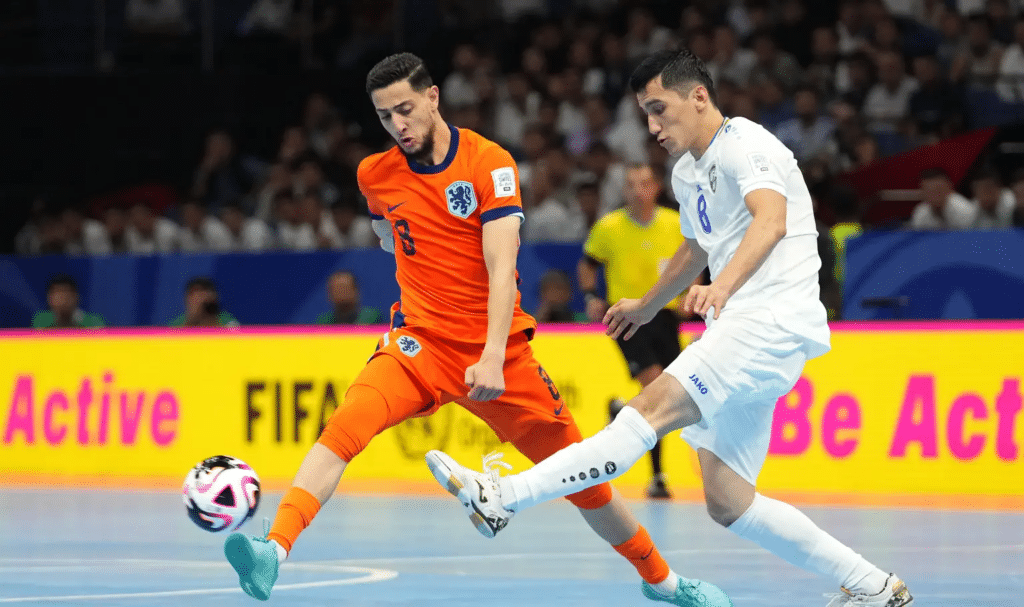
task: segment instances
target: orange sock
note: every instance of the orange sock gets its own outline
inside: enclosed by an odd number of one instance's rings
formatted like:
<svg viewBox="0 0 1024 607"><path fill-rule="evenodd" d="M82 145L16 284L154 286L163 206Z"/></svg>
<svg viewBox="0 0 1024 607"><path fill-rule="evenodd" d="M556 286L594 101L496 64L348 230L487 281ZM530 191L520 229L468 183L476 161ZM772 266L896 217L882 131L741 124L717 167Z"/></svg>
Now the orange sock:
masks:
<svg viewBox="0 0 1024 607"><path fill-rule="evenodd" d="M303 530L309 525L318 512L321 506L316 497L303 489L293 486L287 491L280 504L270 531L267 538L278 542L285 550L290 552L294 543Z"/></svg>
<svg viewBox="0 0 1024 607"><path fill-rule="evenodd" d="M657 584L667 579L670 569L667 563L658 551L645 528L641 526L637 532L631 539L624 543L613 547L616 551L630 561L644 580L650 584Z"/></svg>

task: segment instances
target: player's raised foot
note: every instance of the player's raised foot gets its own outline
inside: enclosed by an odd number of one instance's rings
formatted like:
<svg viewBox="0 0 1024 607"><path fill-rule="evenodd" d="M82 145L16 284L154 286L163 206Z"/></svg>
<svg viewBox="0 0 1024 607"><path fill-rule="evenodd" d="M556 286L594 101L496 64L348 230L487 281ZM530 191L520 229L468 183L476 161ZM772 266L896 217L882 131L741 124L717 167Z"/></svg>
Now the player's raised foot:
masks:
<svg viewBox="0 0 1024 607"><path fill-rule="evenodd" d="M278 576L279 563L276 546L264 537L250 536L235 532L225 540L224 551L229 562L238 574L240 586L247 594L261 601L267 601Z"/></svg>
<svg viewBox="0 0 1024 607"><path fill-rule="evenodd" d="M826 607L908 607L912 605L914 600L904 582L894 574L890 574L882 591L874 595L858 594L852 593L843 587L839 594L826 594L825 596L831 599Z"/></svg>
<svg viewBox="0 0 1024 607"><path fill-rule="evenodd" d="M671 596L664 595L645 581L642 584L642 591L645 597L652 600L665 602L682 607L733 607L733 603L726 593L716 586L707 582L680 577L675 594Z"/></svg>
<svg viewBox="0 0 1024 607"><path fill-rule="evenodd" d="M490 454L484 457L484 468L489 471L482 473L466 468L441 451L433 450L426 454L425 460L433 476L448 492L457 497L466 509L471 521L480 533L486 537L492 538L507 525L514 513L503 508L498 478L498 466L512 468L509 464L501 460L501 454Z"/></svg>
<svg viewBox="0 0 1024 607"><path fill-rule="evenodd" d="M652 479L646 490L647 497L651 499L671 499L671 494L668 489L663 474L657 474Z"/></svg>

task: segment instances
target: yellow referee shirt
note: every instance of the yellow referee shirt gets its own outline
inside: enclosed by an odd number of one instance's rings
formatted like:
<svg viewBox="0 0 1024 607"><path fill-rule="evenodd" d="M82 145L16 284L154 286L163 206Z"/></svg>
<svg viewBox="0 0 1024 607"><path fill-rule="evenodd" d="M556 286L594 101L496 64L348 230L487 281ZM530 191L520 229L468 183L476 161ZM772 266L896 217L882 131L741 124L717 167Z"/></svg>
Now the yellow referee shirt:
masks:
<svg viewBox="0 0 1024 607"><path fill-rule="evenodd" d="M653 286L671 258L684 241L680 228L679 212L657 206L651 221L645 225L638 224L623 207L602 217L593 227L584 245L584 253L602 263L604 267L608 302L612 304L623 298L640 298ZM680 300L676 298L665 307L676 309Z"/></svg>

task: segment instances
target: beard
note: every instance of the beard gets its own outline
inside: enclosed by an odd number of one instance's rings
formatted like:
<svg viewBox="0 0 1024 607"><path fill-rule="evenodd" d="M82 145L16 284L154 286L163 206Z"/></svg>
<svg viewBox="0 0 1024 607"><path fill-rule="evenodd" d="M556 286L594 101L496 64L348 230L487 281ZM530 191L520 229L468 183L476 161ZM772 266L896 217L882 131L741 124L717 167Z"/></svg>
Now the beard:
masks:
<svg viewBox="0 0 1024 607"><path fill-rule="evenodd" d="M424 137L422 144L418 150L408 152L399 146L399 148L407 158L421 165L429 165L433 164L432 159L435 142L434 140L435 128L433 125Z"/></svg>

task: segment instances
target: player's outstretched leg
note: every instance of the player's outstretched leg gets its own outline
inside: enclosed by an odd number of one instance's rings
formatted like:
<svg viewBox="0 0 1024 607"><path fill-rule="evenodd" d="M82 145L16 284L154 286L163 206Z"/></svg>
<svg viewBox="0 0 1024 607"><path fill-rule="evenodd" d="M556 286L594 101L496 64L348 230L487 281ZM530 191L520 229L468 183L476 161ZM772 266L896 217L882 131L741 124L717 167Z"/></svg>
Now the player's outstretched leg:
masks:
<svg viewBox="0 0 1024 607"><path fill-rule="evenodd" d="M226 558L238 574L241 588L249 595L261 601L268 600L278 576L279 562L278 552L273 542L264 537L248 536L237 532L231 534L225 542L224 549ZM264 536L270 530L265 528Z"/></svg>

